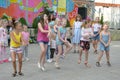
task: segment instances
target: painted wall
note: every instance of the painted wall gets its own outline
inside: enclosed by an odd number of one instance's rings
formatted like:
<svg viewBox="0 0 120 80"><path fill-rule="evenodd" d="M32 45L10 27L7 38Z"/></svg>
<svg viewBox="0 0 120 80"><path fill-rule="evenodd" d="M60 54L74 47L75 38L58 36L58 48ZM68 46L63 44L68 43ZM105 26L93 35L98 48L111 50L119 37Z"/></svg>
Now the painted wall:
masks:
<svg viewBox="0 0 120 80"><path fill-rule="evenodd" d="M7 15L12 17L18 19L22 17L25 17L27 19L28 17L28 21L31 25L32 23L34 18L43 10L41 1L43 0L0 0L0 16L1 18L3 14L7 14ZM69 19L71 24L73 23L75 16L76 18L77 11L77 7L72 0L66 0L66 5L68 16ZM44 1L49 3L49 6L54 8L56 8L52 6L57 6L59 0L44 0Z"/></svg>

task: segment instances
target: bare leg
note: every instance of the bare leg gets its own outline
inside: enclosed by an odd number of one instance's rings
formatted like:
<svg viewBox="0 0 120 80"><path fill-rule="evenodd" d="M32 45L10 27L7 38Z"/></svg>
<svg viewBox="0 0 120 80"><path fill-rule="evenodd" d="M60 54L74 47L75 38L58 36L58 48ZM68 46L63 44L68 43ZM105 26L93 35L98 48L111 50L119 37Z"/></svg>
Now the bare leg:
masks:
<svg viewBox="0 0 120 80"><path fill-rule="evenodd" d="M14 52L12 53L11 54L12 61L14 72L14 73L17 72L16 65L16 53Z"/></svg>
<svg viewBox="0 0 120 80"><path fill-rule="evenodd" d="M58 45L58 54L56 56L56 60L55 65L58 70L60 68L58 64L59 62L60 55L62 54L62 45Z"/></svg>
<svg viewBox="0 0 120 80"><path fill-rule="evenodd" d="M80 56L79 57L78 64L82 63L81 62L83 49L81 48L80 47L79 52Z"/></svg>
<svg viewBox="0 0 120 80"><path fill-rule="evenodd" d="M66 49L64 53L64 57L72 48L72 46L69 42L65 44L66 48Z"/></svg>
<svg viewBox="0 0 120 80"><path fill-rule="evenodd" d="M85 66L87 67L91 67L88 63L88 59L89 53L88 55L88 50L86 50L85 53Z"/></svg>
<svg viewBox="0 0 120 80"><path fill-rule="evenodd" d="M95 40L92 41L94 52L95 50Z"/></svg>
<svg viewBox="0 0 120 80"><path fill-rule="evenodd" d="M74 53L76 53L76 44L74 42L73 46L74 50Z"/></svg>
<svg viewBox="0 0 120 80"><path fill-rule="evenodd" d="M106 51L106 57L108 66L111 66L110 62L110 58L109 51Z"/></svg>
<svg viewBox="0 0 120 80"><path fill-rule="evenodd" d="M13 68L14 70L14 74L13 72L12 76L15 77L17 73L16 64L16 53L14 52L12 52L11 55Z"/></svg>
<svg viewBox="0 0 120 80"><path fill-rule="evenodd" d="M40 65L43 65L42 61L45 53L45 47L43 43L40 43L40 50L41 48L40 57Z"/></svg>
<svg viewBox="0 0 120 80"><path fill-rule="evenodd" d="M103 55L104 51L101 51L98 57L98 61L96 62L96 66L99 67L101 67L100 62Z"/></svg>
<svg viewBox="0 0 120 80"><path fill-rule="evenodd" d="M43 67L45 63L45 61L46 53L48 45L47 47L47 45L43 45L45 46L45 50L43 54L42 63Z"/></svg>
<svg viewBox="0 0 120 80"><path fill-rule="evenodd" d="M16 54L18 55L18 59L19 65L19 71L21 74L22 64L22 60L23 54L21 53Z"/></svg>

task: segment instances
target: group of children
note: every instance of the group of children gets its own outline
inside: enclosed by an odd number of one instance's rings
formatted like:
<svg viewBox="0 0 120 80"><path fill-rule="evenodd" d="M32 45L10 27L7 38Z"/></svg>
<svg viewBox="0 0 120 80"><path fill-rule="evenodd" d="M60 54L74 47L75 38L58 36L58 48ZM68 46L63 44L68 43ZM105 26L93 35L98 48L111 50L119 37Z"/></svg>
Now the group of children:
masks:
<svg viewBox="0 0 120 80"><path fill-rule="evenodd" d="M79 55L78 64L80 64L81 63L83 51L85 52L85 61L84 63L86 67L90 67L89 63L88 65L88 61L90 45L91 40L92 40L94 51L94 53L97 53L97 47L99 42L100 55L99 53L98 59L96 63L96 66L100 67L101 66L100 63L101 57L103 56L104 52L106 53L107 61L108 66L111 66L109 59L109 47L111 39L110 34L110 33L108 30L109 27L108 27L107 23L103 24L103 27L99 22L99 18L97 17L94 23L89 20L82 21L82 19L80 15L77 15L76 19L74 23L73 28L71 28L67 30L66 26L67 22L68 21L64 18L58 18L54 19L54 16L51 14L48 18L46 14L43 14L39 23L38 24L38 36L37 36L39 44L40 44L40 48L42 49L40 55L40 61L38 62L38 66L41 70L45 71L45 65L44 67L45 61L45 55L47 59L47 62L51 62L55 61L55 66L57 69L61 69L60 68L59 58L62 57L60 56L65 57L66 53L68 53L72 48L72 43L73 45L74 53L78 52L80 53ZM56 53L56 56L54 57L55 54L53 53ZM66 49L64 48L66 47ZM78 50L77 48L78 46ZM65 47L64 46L65 44Z"/></svg>
<svg viewBox="0 0 120 80"><path fill-rule="evenodd" d="M105 51L106 55L107 61L108 66L111 66L110 61L109 48L111 40L110 33L108 30L108 28L109 28L107 24L103 24L103 26L102 27L100 23L99 25L99 20L97 17L96 20L93 24L90 20L88 20L82 21L82 19L80 15L77 15L76 19L74 23L73 28L68 29L66 28L67 20L66 18L55 18L53 14L50 14L48 17L46 14L42 14L40 17L40 21L38 22L38 26L37 41L39 44L41 50L40 51L40 55L38 63L38 67L43 71L45 71L45 64L46 60L45 60L47 57L47 62L55 62L55 67L58 69L60 69L60 62L59 60L61 56L64 58L68 52L72 49L72 43L73 45L74 53L79 52L79 56L78 63L79 65L81 63L83 51L85 52L85 59L84 63L86 67L90 67L90 65L88 63L89 54L90 44L90 39L92 39L93 43L94 52L97 53L97 47L99 41L99 45L100 53L98 57L98 59L96 63L96 66L100 67L100 61ZM19 75L23 75L22 70L21 72L22 66L22 61L23 55L26 60L30 60L28 58L28 54L29 36L30 36L28 32L27 31L27 27L26 25L22 25L19 21L15 21L13 25L13 29L10 33L10 52L12 60L14 72L13 74L12 74L14 78L17 74L16 63L16 56L18 56L18 61L19 65L18 66L19 68L18 73ZM6 27L8 23L8 21L4 19L0 19L0 63L7 62L8 62L8 59L6 51L7 43L8 39L7 36ZM65 48L64 46L65 44Z"/></svg>

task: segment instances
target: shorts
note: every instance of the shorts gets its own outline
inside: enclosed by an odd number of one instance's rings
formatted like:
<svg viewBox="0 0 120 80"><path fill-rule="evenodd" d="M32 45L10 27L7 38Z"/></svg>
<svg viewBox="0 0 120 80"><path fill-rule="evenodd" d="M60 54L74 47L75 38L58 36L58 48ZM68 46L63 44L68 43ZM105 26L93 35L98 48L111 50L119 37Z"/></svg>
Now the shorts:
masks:
<svg viewBox="0 0 120 80"><path fill-rule="evenodd" d="M71 39L67 39L68 42L71 43Z"/></svg>
<svg viewBox="0 0 120 80"><path fill-rule="evenodd" d="M38 41L39 44L42 43L47 45L48 43L49 42L42 41Z"/></svg>
<svg viewBox="0 0 120 80"><path fill-rule="evenodd" d="M80 48L81 46L83 50L89 50L90 48L90 43L91 42L87 41L80 40Z"/></svg>
<svg viewBox="0 0 120 80"><path fill-rule="evenodd" d="M98 32L93 32L95 33L93 34L97 36L95 36L91 39L95 40L99 40L100 38L100 36L99 35ZM98 35L96 35L97 33L98 34Z"/></svg>
<svg viewBox="0 0 120 80"><path fill-rule="evenodd" d="M10 47L10 52L13 53L11 52L19 53L23 53L22 47L16 47L18 48L12 47Z"/></svg>
<svg viewBox="0 0 120 80"><path fill-rule="evenodd" d="M110 46L106 47L105 47L103 43L100 42L99 47L100 51L109 51L110 50Z"/></svg>

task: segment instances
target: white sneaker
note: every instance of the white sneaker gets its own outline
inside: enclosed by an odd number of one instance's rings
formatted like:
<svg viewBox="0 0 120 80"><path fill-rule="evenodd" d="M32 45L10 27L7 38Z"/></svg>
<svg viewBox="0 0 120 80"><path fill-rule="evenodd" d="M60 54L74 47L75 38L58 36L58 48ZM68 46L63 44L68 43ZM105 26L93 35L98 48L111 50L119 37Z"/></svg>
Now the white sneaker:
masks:
<svg viewBox="0 0 120 80"><path fill-rule="evenodd" d="M26 58L26 61L29 61L29 58Z"/></svg>
<svg viewBox="0 0 120 80"><path fill-rule="evenodd" d="M55 65L56 69L60 69L60 67L58 63L55 63Z"/></svg>
<svg viewBox="0 0 120 80"><path fill-rule="evenodd" d="M38 63L38 68L41 68L41 66L39 62Z"/></svg>
<svg viewBox="0 0 120 80"><path fill-rule="evenodd" d="M12 60L10 56L9 61L10 63Z"/></svg>
<svg viewBox="0 0 120 80"><path fill-rule="evenodd" d="M41 67L42 72L43 71L47 71L45 69L45 67Z"/></svg>
<svg viewBox="0 0 120 80"><path fill-rule="evenodd" d="M50 63L53 61L50 59L48 59L47 62Z"/></svg>
<svg viewBox="0 0 120 80"><path fill-rule="evenodd" d="M17 57L16 60L17 61L18 61Z"/></svg>

